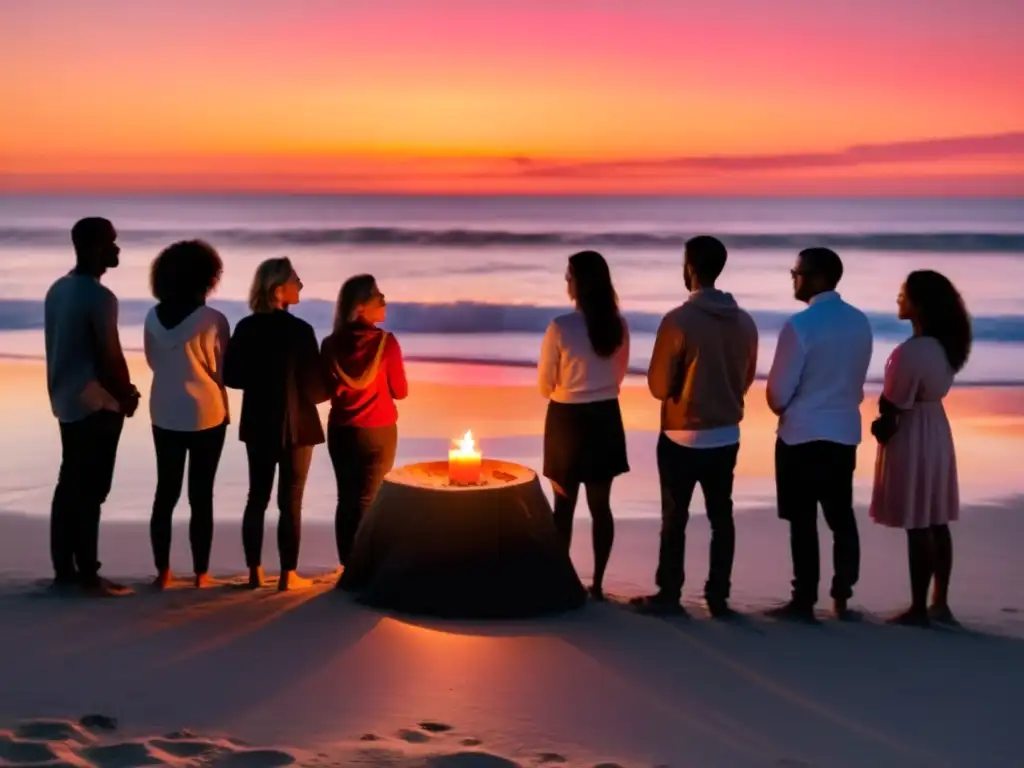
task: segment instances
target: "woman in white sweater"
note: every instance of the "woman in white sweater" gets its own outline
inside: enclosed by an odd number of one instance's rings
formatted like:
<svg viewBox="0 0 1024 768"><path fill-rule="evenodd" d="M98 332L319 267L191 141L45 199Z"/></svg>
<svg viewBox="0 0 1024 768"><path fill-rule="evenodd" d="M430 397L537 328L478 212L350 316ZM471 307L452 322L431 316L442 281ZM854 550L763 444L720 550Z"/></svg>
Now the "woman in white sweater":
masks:
<svg viewBox="0 0 1024 768"><path fill-rule="evenodd" d="M603 599L603 578L614 540L614 523L609 500L614 477L629 471L623 422L618 399L629 360L629 334L627 325L620 313L608 266L601 253L586 250L570 257L566 277L568 293L576 311L554 318L545 334L539 364L539 388L549 401L544 432L544 475L551 481L555 495L554 519L567 548L571 543L574 513L580 486L584 486L593 523L594 576L590 592L595 599Z"/></svg>
<svg viewBox="0 0 1024 768"><path fill-rule="evenodd" d="M157 574L155 586L163 590L173 579L169 563L173 512L181 493L188 458L188 498L191 510L189 532L196 588L210 585L209 563L213 534L213 499L214 483L229 419L227 396L222 377L223 357L231 332L226 316L204 304L218 283L224 265L211 245L195 240L174 243L159 254L151 266L151 290L158 303L145 318L144 340L146 360L153 372L150 407L157 462L157 485L151 519L151 539Z"/></svg>

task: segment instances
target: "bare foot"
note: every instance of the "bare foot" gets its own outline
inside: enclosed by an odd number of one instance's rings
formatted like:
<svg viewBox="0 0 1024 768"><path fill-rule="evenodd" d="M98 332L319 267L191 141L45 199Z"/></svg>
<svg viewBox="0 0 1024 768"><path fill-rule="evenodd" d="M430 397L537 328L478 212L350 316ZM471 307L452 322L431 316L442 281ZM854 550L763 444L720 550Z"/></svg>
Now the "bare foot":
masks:
<svg viewBox="0 0 1024 768"><path fill-rule="evenodd" d="M932 604L928 610L928 615L931 621L949 626L959 626L959 622L952 613L948 605L944 604Z"/></svg>
<svg viewBox="0 0 1024 768"><path fill-rule="evenodd" d="M127 587L102 577L97 577L93 580L82 585L85 591L89 596L102 597L119 597L132 595L133 591Z"/></svg>
<svg viewBox="0 0 1024 768"><path fill-rule="evenodd" d="M278 591L287 591L312 587L313 581L299 576L296 571L283 571L279 577Z"/></svg>
<svg viewBox="0 0 1024 768"><path fill-rule="evenodd" d="M169 569L159 572L152 585L156 590L164 590L168 588L173 578L172 572Z"/></svg>
<svg viewBox="0 0 1024 768"><path fill-rule="evenodd" d="M894 625L920 627L928 627L930 623L928 614L926 610L912 607L888 619L886 623Z"/></svg>
<svg viewBox="0 0 1024 768"><path fill-rule="evenodd" d="M252 589L258 589L263 587L264 583L263 571L262 567L256 567L254 568L250 568L248 582L247 586Z"/></svg>
<svg viewBox="0 0 1024 768"><path fill-rule="evenodd" d="M196 589L202 589L210 587L214 585L214 579L206 573L195 574L194 585Z"/></svg>

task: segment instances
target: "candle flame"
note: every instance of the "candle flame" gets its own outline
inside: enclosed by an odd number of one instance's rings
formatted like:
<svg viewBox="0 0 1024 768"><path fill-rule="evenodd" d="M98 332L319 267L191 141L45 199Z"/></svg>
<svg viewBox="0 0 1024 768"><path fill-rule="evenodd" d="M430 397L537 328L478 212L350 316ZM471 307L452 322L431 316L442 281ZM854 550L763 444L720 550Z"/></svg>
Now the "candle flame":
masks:
<svg viewBox="0 0 1024 768"><path fill-rule="evenodd" d="M474 443L474 439L471 430L467 430L464 436L459 440L454 441L458 444L458 455L472 456L477 454Z"/></svg>

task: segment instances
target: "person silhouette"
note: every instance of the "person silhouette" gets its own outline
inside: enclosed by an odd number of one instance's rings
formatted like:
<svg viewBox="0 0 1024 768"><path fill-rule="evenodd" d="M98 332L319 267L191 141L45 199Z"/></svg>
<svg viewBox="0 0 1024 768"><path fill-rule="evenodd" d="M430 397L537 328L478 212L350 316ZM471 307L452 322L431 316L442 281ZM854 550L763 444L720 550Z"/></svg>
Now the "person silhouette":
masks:
<svg viewBox="0 0 1024 768"><path fill-rule="evenodd" d="M942 402L967 361L972 345L971 320L959 291L943 274L924 269L909 274L898 297L898 317L911 322L914 334L893 351L886 365L879 417L871 426L878 443L870 516L878 524L906 530L912 605L891 619L892 623L923 626L931 623L956 624L948 599L953 557L952 540L949 524L959 518L959 486L955 446L951 427ZM933 587L931 606L926 602L930 583Z"/></svg>
<svg viewBox="0 0 1024 768"><path fill-rule="evenodd" d="M44 299L44 326L47 384L52 413L58 419L61 441L61 464L51 506L51 553L55 588L80 587L92 595L130 595L130 589L99 576L98 544L101 509L111 489L119 442L125 418L134 415L141 396L132 382L119 339L117 298L99 281L108 270L118 266L120 250L114 225L105 218L92 217L79 220L70 231L76 258L75 268L52 284Z"/></svg>
<svg viewBox="0 0 1024 768"><path fill-rule="evenodd" d="M662 515L656 594L634 600L635 607L647 613L679 613L685 571L686 530L691 500L697 485L701 488L711 532L709 571L703 590L708 611L714 618L726 618L734 614L728 604L735 549L735 528L733 516L733 487L746 394L755 379L759 333L751 316L739 307L733 296L715 287L727 263L727 247L716 238L704 235L688 240L684 255L684 283L689 295L684 303L666 315L658 330L648 373L649 392L661 402L661 432L657 446Z"/></svg>
<svg viewBox="0 0 1024 768"><path fill-rule="evenodd" d="M297 573L301 534L301 507L314 447L326 440L316 405L329 399L330 394L320 360L319 349L313 327L290 313L288 308L299 303L303 285L288 257L266 259L256 270L250 292L250 315L237 322L224 357L224 385L243 392L238 438L245 443L249 470L249 491L243 518L243 545L252 589L263 586L262 549L265 517L277 472L279 518L277 535L281 574L277 588L282 591L307 587L313 583Z"/></svg>
<svg viewBox="0 0 1024 768"><path fill-rule="evenodd" d="M565 276L568 295L575 310L552 319L546 331L538 365L538 381L541 394L549 400L545 419L543 473L551 482L554 493L554 521L567 551L571 545L574 515L581 485L584 489L592 520L593 578L589 593L595 600L604 600L604 578L614 542L615 528L611 505L611 490L615 478L629 471L626 439L619 399L620 389L628 369L630 342L628 325L620 311L608 264L600 252L582 251L570 256Z"/></svg>
<svg viewBox="0 0 1024 768"><path fill-rule="evenodd" d="M191 513L189 528L195 587L200 588L212 584L209 568L214 528L214 484L224 444L229 415L227 394L223 382L223 357L231 334L227 317L205 303L219 282L224 267L218 252L205 242L193 240L176 242L164 249L151 264L151 290L158 303L147 314L144 325L144 347L146 360L153 373L149 401L157 469L157 483L149 528L157 575L153 586L164 590L172 581L170 561L173 513L180 496L188 463L188 497Z"/></svg>
<svg viewBox="0 0 1024 768"><path fill-rule="evenodd" d="M372 274L360 274L347 279L339 291L332 333L321 343L321 357L331 390L331 407L328 418L327 442L338 492L335 520L336 542L340 565L346 564L360 523L373 502L385 476L393 468L398 444L398 411L396 402L408 396L408 388L401 348L395 336L378 326L386 321L387 303Z"/></svg>
<svg viewBox="0 0 1024 768"><path fill-rule="evenodd" d="M779 418L775 455L778 516L789 523L794 574L792 599L767 613L774 618L813 621L820 576L820 560L817 524L818 504L834 536L834 575L831 588L835 618L848 618L848 602L859 577L860 558L859 537L853 509L853 483L857 447L862 437L860 406L873 346L872 331L866 314L842 300L836 289L844 272L841 258L827 247L802 250L791 273L795 298L809 305L789 319L781 330L767 385L768 405Z"/></svg>

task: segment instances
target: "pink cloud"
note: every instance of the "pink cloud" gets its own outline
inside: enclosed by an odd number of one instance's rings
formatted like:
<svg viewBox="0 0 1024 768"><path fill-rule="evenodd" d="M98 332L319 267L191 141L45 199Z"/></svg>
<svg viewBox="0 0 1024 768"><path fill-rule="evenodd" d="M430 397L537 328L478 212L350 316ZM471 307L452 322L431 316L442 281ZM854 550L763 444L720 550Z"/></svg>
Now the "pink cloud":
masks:
<svg viewBox="0 0 1024 768"><path fill-rule="evenodd" d="M705 155L584 162L566 162L514 158L510 159L520 174L536 177L588 177L619 173L659 175L668 172L735 172L794 171L825 168L845 168L863 165L921 163L985 157L1020 156L1024 161L1024 131L989 135L955 137L856 145L830 152L764 154Z"/></svg>

